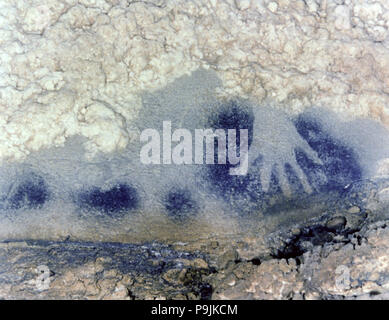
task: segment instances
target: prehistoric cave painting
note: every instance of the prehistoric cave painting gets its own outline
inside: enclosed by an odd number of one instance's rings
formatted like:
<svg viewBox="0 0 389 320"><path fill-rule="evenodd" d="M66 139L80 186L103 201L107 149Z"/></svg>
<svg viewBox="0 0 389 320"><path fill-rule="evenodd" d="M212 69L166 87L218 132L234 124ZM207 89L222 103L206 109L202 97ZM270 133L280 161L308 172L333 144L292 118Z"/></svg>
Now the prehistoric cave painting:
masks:
<svg viewBox="0 0 389 320"><path fill-rule="evenodd" d="M349 184L362 178L362 172L356 155L352 148L334 136L321 124L320 119L303 114L293 119L281 111L273 108L252 106L233 100L223 104L216 111L212 111L207 125L214 129L247 129L249 134L249 152L239 156L248 158L249 170L247 175L231 175L231 170L237 170L231 163L209 165L205 165L206 180L212 186L207 190L200 189L204 181L199 178L197 166L158 167L151 176L149 167L139 167L136 171L132 166L136 165L136 159L132 159L131 175L137 187L129 183L119 183L115 176L111 176L112 183L103 188L101 183L89 183L81 181L82 187L75 189L71 186L66 197L66 192L62 192L65 201L71 201L82 211L102 212L106 217L121 215L139 208L140 204L146 202L156 210L161 210L170 218L176 221L181 221L199 214L200 207L209 205L204 192L221 195L220 199L243 214L271 207L275 207L294 198L298 202L299 197L332 190L340 190ZM24 208L34 209L42 207L52 196L44 179L38 174L22 174L13 182L2 205L3 209L11 209L18 210ZM127 160L123 160L123 164L119 164L115 172L126 175L122 170ZM155 185L156 174L160 181L166 181L160 185ZM215 139L215 159L217 155L217 139ZM98 175L98 172L89 172L90 175ZM238 134L236 146L240 145ZM111 167L108 162L104 167ZM199 192L204 195L198 197Z"/></svg>
<svg viewBox="0 0 389 320"><path fill-rule="evenodd" d="M214 140L215 164L143 164L140 160L141 143L135 139L124 150L99 154L92 160L84 157L84 138L71 136L63 148L55 147L33 153L22 163L12 163L0 169L0 239L17 238L57 238L71 234L74 239L89 240L123 241L167 239L186 240L209 235L244 233L252 228L256 235L260 224L270 222L269 228L277 228L279 221L295 223L341 203L359 204L360 199L351 198L352 194L360 192L356 181L369 179L374 172L367 172L365 168L373 168L377 161L389 157L387 130L383 131L374 122L344 120L325 109L312 108L295 117L275 108L256 104L242 99L220 100L214 93L219 84L217 79L206 82L207 74L196 73L176 81L163 90L145 94L142 107L136 120L131 124L137 132L151 128L163 133L163 121L171 121L172 132L183 127L193 133L197 129L224 129L228 139L228 129L235 129L237 133L242 129L248 130L248 153L241 146L239 133L235 138L239 157L248 156L249 169L246 175L231 175L229 171L234 170L240 165L218 162L218 139Z"/></svg>
<svg viewBox="0 0 389 320"><path fill-rule="evenodd" d="M136 189L130 185L124 184L117 184L109 189L105 189L94 187L91 189L80 193L78 199L79 205L83 208L95 210L103 212L109 215L116 215L119 213L129 211L137 208L139 204L139 197Z"/></svg>
<svg viewBox="0 0 389 320"><path fill-rule="evenodd" d="M196 203L190 190L174 187L169 190L167 194L163 198L163 203L170 217L176 221L180 221L184 220L190 216L194 215L198 209Z"/></svg>
<svg viewBox="0 0 389 320"><path fill-rule="evenodd" d="M323 173L327 179L327 183L321 183L321 189L325 188L327 190L344 188L348 184L358 180L362 178L362 170L355 151L345 143L333 137L330 133L325 130L318 120L304 114L296 118L295 124L296 130L307 143L311 150L315 151L322 163L319 167L313 163L307 157L303 150L298 150L297 161L312 183L314 183L314 176L319 170Z"/></svg>
<svg viewBox="0 0 389 320"><path fill-rule="evenodd" d="M249 167L254 165L255 161L261 157L261 165L259 169L261 185L264 192L268 192L271 179L272 170L275 166L281 189L286 196L292 196L292 184L295 184L297 178L301 184L306 193L312 193L312 188L305 174L297 162L296 155L296 150L301 150L316 164L323 164L314 149L300 136L292 122L284 113L275 109L257 107L253 109L254 117L253 132L251 145L248 153L243 156L248 157ZM230 172L237 170L234 168L230 168Z"/></svg>
<svg viewBox="0 0 389 320"><path fill-rule="evenodd" d="M23 208L28 209L38 209L42 207L49 199L50 195L47 184L44 179L40 175L33 173L28 173L20 177L16 177L9 189L5 203L5 208L8 209L18 210Z"/></svg>
<svg viewBox="0 0 389 320"><path fill-rule="evenodd" d="M232 170L236 174L239 168L229 164L208 166L207 177L227 202L236 202L237 197L243 198L248 208L251 202L264 204L269 197L278 197L282 201L302 195L306 196L317 193L332 190L339 190L352 182L362 178L362 171L356 155L353 149L339 139L335 138L328 130L322 126L320 120L314 117L303 114L294 119L283 112L274 108L256 106L251 109L236 102L229 102L221 107L218 113L212 117L211 122L213 128L233 128L238 129L245 128L249 130L249 152L240 157L248 157L249 171L247 175L231 175Z"/></svg>

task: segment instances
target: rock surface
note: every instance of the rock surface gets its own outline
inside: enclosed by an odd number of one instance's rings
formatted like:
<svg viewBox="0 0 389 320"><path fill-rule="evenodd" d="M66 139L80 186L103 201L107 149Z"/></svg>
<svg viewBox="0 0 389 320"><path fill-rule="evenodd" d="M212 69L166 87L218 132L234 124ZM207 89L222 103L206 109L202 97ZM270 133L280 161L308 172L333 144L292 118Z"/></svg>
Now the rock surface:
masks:
<svg viewBox="0 0 389 320"><path fill-rule="evenodd" d="M69 137L77 134L87 138L86 147L90 157L99 151L108 152L124 148L134 136L133 123L141 107L141 91L161 88L183 75L188 74L200 68L215 70L224 84L217 94L223 97L252 98L257 104L266 103L296 112L313 105L326 107L337 112L345 112L351 117L360 116L374 118L389 126L388 104L389 62L388 40L389 6L386 0L368 1L363 0L349 1L261 1L237 0L171 1L81 0L19 1L15 3L3 0L0 4L1 17L0 22L0 98L0 159L24 159L30 152L43 148L62 145Z"/></svg>
<svg viewBox="0 0 389 320"><path fill-rule="evenodd" d="M0 299L350 299L388 297L389 187L380 180L389 177L387 145L381 134L385 129L367 125L355 118L374 118L389 129L389 5L387 1L237 0L160 1L88 0L11 1L0 0L0 160L13 167L15 160L27 160L46 174L26 178L27 169L22 166L11 175L1 172L0 214L2 239L14 239L0 242ZM265 193L257 200L251 199L254 209L241 199L254 195L243 188L243 198L233 197L240 186L247 187L250 181L224 183L226 177L215 171L214 186L234 207L235 219L227 219L220 203L206 198L198 203L212 205L190 224L179 225L149 206L161 202L161 189L155 188L156 175L149 170L139 176L153 182L144 189L122 183L103 190L98 185L120 177L138 183L129 169L142 172L134 165L115 152L134 147L141 117L159 122L165 115L162 106L166 104L178 123L185 123L182 117L205 116L198 108L237 98L249 101L254 106L256 138L250 152L260 148L267 166L262 167L261 187ZM313 154L307 143L321 151L326 182L317 174L318 185L309 181L296 163L296 147ZM196 202L184 192L175 192L162 201L173 215L183 208L196 208ZM303 117L305 109L314 106L322 107L334 137ZM266 195L274 165L281 166L281 192L275 197ZM194 174L185 175L177 171L157 186L163 189L181 180L188 184ZM86 149L70 148L70 162L57 147L72 143L74 137ZM80 204L107 213L102 217L88 213L80 218ZM239 118L239 113L222 114L219 125L229 125ZM113 213L125 209L142 211L139 216L110 217ZM316 195L317 206L304 207L307 194ZM291 211L290 195L306 193L295 202L297 209ZM332 112L339 117L340 128L331 122ZM324 198L314 192L325 186L328 190ZM185 74L198 79L201 85L185 80ZM149 217L140 203L157 215ZM147 197L149 202L138 201L138 194ZM284 119L278 109L288 110ZM289 171L301 172L296 179ZM312 174L317 163L307 169ZM333 192L334 185L339 188L337 196ZM94 187L80 193L86 185ZM246 233L245 225L255 229ZM256 208L264 198L263 208ZM355 158L352 148L360 152ZM265 149L262 139L270 144Z"/></svg>
<svg viewBox="0 0 389 320"><path fill-rule="evenodd" d="M212 299L384 299L389 296L389 220L377 220L371 211L352 226L347 228L351 213L345 210L341 220L339 212L335 217L327 214L294 227L281 229L268 237L266 246L255 244L258 239L252 239L250 244L241 240L221 246L217 241L205 240L194 245L179 243L172 245L153 243L141 245L110 243L89 243L36 241L2 242L0 248L0 299L146 299L150 300L171 299L207 300Z"/></svg>

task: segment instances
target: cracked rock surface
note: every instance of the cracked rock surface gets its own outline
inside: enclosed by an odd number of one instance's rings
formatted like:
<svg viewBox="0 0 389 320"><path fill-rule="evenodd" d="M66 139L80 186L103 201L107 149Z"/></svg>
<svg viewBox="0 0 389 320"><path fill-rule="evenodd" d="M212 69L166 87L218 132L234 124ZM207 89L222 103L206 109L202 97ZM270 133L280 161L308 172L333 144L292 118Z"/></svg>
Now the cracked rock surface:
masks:
<svg viewBox="0 0 389 320"><path fill-rule="evenodd" d="M389 259L388 254L389 234L387 209L377 214L354 206L331 214L326 213L314 219L280 230L269 236L266 245L257 243L261 239L252 239L249 250L246 243L242 248L242 239L223 244L205 239L195 244L181 243L169 244L149 243L141 245L113 243L29 241L16 241L2 242L0 248L0 299L146 299L150 300L173 299L194 300L225 299L386 299L389 295Z"/></svg>
<svg viewBox="0 0 389 320"><path fill-rule="evenodd" d="M384 0L259 0L160 0L142 1L120 0L78 0L18 1L0 0L0 160L13 164L45 150L59 156L52 161L64 170L63 176L53 169L61 181L73 175L79 177L81 186L97 172L92 160L102 152L109 158L117 152L135 144L145 96L160 92L186 76L210 72L221 85L209 86L201 79L205 92L215 100L226 101L236 97L249 100L256 106L267 105L269 110L282 109L295 116L316 105L350 120L370 118L389 128L389 3ZM87 228L71 215L71 231L76 234L88 231L85 238L70 238L67 231L54 238L50 237L56 225L63 226L66 218L59 209L49 220L32 219L35 224L26 224L25 216L17 216L17 232L31 229L35 240L24 240L28 236L0 242L0 298L5 299L289 299L382 299L389 297L388 257L389 235L388 184L368 189L373 199L359 191L336 204L337 198L322 202L333 206L320 206L313 214L310 209L296 221L290 216L263 218L256 234L240 233L233 239L199 237L195 239L170 238L169 243L157 242L155 229L176 227L175 223L164 224L140 217L141 230L131 219L130 228L145 234L145 239L136 234L137 245L128 240L128 229L122 232L113 218L109 226L85 219ZM31 185L21 183L11 199L16 211L25 199L37 213L48 197L43 182ZM71 164L65 168L59 147L80 136L91 169L83 171ZM365 160L380 160L376 168L369 168L379 177L389 177L389 159L364 152ZM277 134L290 136L283 128L267 121ZM95 180L105 181L113 177L110 170L101 170L104 174ZM186 98L170 88L179 105ZM199 114L195 106L202 103L188 103L191 114ZM127 201L127 207L137 207L134 197ZM265 224L272 222L270 235L264 232ZM66 190L58 183L58 193L66 196ZM188 228L194 234L201 229L191 224ZM71 158L84 156L83 152L71 152ZM126 175L119 164L115 172ZM342 164L350 154L346 155L337 159ZM189 83L190 93L198 90ZM329 150L339 144L331 141ZM367 130L361 126L356 129L362 133ZM104 189L99 195L112 194ZM206 221L207 231L214 228ZM226 225L220 224L219 228L225 231ZM221 222L229 222L222 215Z"/></svg>
<svg viewBox="0 0 389 320"><path fill-rule="evenodd" d="M215 299L387 299L389 295L388 290L389 286L388 243L389 232L386 221L368 226L365 230L354 235L349 244L332 243L322 246L316 246L297 259L292 258L272 259L266 260L258 266L247 267L248 275L243 279L235 279L217 291L214 296Z"/></svg>
<svg viewBox="0 0 389 320"><path fill-rule="evenodd" d="M201 68L215 70L223 83L223 88L215 92L222 97L240 96L253 99L258 103L267 102L296 113L311 105L324 106L336 112L344 111L351 116L372 117L389 126L388 106L389 62L388 42L389 6L385 0L305 1L300 0L288 1L239 1L233 0L185 1L71 0L21 1L16 2L0 0L0 159L22 159L31 152L43 148L62 145L69 136L78 135L85 137L88 156L93 156L97 151L109 152L124 148L134 136L133 123L141 106L141 91L159 89L181 76Z"/></svg>

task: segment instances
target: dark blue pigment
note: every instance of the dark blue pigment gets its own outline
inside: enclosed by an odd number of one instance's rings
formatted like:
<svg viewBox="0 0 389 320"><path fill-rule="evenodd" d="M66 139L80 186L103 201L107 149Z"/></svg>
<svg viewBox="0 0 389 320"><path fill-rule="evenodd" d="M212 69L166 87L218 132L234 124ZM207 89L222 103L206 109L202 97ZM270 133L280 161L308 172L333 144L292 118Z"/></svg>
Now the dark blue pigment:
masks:
<svg viewBox="0 0 389 320"><path fill-rule="evenodd" d="M81 207L85 207L89 209L94 209L108 214L112 214L124 211L135 209L139 206L139 197L137 192L135 188L126 184L119 184L108 190L103 190L99 188L95 187L88 191L84 192L80 195L79 200Z"/></svg>
<svg viewBox="0 0 389 320"><path fill-rule="evenodd" d="M304 154L299 153L297 160L299 164L309 179L313 180L315 176L321 169L327 179L326 183L320 186L320 190L339 190L348 184L362 178L362 170L359 164L355 152L340 141L330 136L330 134L324 130L318 121L304 115L299 116L295 122L296 129L303 139L305 139L312 149L316 151L323 164L322 166L313 164Z"/></svg>
<svg viewBox="0 0 389 320"><path fill-rule="evenodd" d="M193 199L189 190L184 189L172 188L166 195L163 200L163 203L169 215L173 218L178 219L182 219L188 217L189 214L193 214L197 211L197 207L196 203Z"/></svg>
<svg viewBox="0 0 389 320"><path fill-rule="evenodd" d="M303 209L308 206L306 200L307 194L304 193L301 183L292 167L288 163L285 166L285 173L287 177L293 196L292 198L289 198L284 195L280 186L279 178L274 165L271 175L269 187L266 193L263 194L260 201L261 205L260 207L265 215L270 215L289 210L294 209Z"/></svg>
<svg viewBox="0 0 389 320"><path fill-rule="evenodd" d="M13 209L17 209L24 208L34 209L42 207L49 197L49 193L48 188L43 178L36 174L32 174L23 178L23 179L16 188L10 195L8 199L8 204L9 208Z"/></svg>
<svg viewBox="0 0 389 320"><path fill-rule="evenodd" d="M221 106L210 118L209 123L213 130L220 129L226 130L227 142L228 138L227 129L236 129L236 140L237 152L239 153L240 138L239 129L248 129L249 145L250 147L253 136L253 127L254 117L251 109L241 106L236 101L231 101ZM249 186L254 178L249 173L245 176L234 176L229 174L229 170L234 166L228 162L228 158L226 164L217 164L218 151L217 146L217 139L215 139L215 144L214 148L215 152L215 165L207 165L207 177L213 188L227 200L234 194L247 194L251 192ZM261 189L260 184L257 183L255 188L257 192Z"/></svg>
<svg viewBox="0 0 389 320"><path fill-rule="evenodd" d="M284 166L285 175L286 175L292 194L297 195L305 192L302 184L295 171L289 163L286 163Z"/></svg>
<svg viewBox="0 0 389 320"><path fill-rule="evenodd" d="M301 137L306 140L310 147L316 151L323 164L317 164L312 161L303 150L295 149L296 161L306 175L308 182L315 193L330 191L339 191L347 184L362 178L362 171L355 153L352 149L325 131L318 121L310 118L305 115L301 115L295 120L294 124ZM262 189L259 173L262 161L261 156L245 176L234 176L229 174L229 169L233 166L229 163L223 164L208 165L206 171L206 179L210 184L212 192L216 193L233 206L237 199L244 200L247 205L243 206L240 200L239 211L249 211L260 208L273 212L275 207L287 205L291 208L297 208L303 205L304 199L308 196L305 192L300 180L292 166L286 162L284 166L286 176L293 195L294 200L285 198L279 184L278 173L273 169L269 189L265 193ZM249 146L251 145L253 134L253 126L254 120L252 110L233 101L222 105L209 120L212 129L249 129ZM215 139L215 164L217 161L217 143ZM239 146L239 135L237 135L237 146Z"/></svg>
<svg viewBox="0 0 389 320"><path fill-rule="evenodd" d="M210 185L210 191L219 195L241 215L248 215L259 210L265 210L276 205L278 203L282 203L286 200L280 187L278 177L274 167L272 169L271 179L268 190L264 193L260 180L260 169L263 160L260 156L249 169L249 171L245 176L235 175L230 175L229 171L232 165L228 163L223 165L223 164L208 165L206 171L206 179ZM248 129L249 135L249 148L252 142L254 117L252 110L233 101L222 106L210 120L212 129ZM217 159L217 141L215 141L215 164ZM299 183L291 176L293 182L297 189ZM237 133L237 146L239 146L239 137Z"/></svg>
<svg viewBox="0 0 389 320"><path fill-rule="evenodd" d="M269 188L267 194L275 195L277 194L281 194L282 192L279 182L279 180L275 171L274 166L273 167L270 180Z"/></svg>
<svg viewBox="0 0 389 320"><path fill-rule="evenodd" d="M235 101L229 101L218 108L214 114L210 117L209 122L212 128L217 129L219 128L224 129L237 129L235 130L244 129L248 129L249 133L249 145L251 144L253 136L253 130L254 116L251 108L239 104ZM237 133L237 146L239 146L239 136Z"/></svg>
<svg viewBox="0 0 389 320"><path fill-rule="evenodd" d="M296 160L298 164L303 171L306 176L309 183L313 190L316 192L320 191L327 183L327 179L326 174L322 165L316 163L310 158L308 156L303 150L295 149Z"/></svg>

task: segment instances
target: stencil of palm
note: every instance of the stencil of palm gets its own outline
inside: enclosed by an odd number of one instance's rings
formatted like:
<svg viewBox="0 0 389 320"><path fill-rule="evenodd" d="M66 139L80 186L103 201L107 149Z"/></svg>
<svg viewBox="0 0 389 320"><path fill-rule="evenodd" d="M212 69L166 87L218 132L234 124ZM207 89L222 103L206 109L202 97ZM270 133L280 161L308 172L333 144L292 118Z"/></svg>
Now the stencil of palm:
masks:
<svg viewBox="0 0 389 320"><path fill-rule="evenodd" d="M270 183L273 168L275 169L282 192L287 196L291 196L291 187L285 172L285 164L289 164L296 174L306 193L312 193L313 190L305 174L298 164L296 158L296 150L304 151L316 164L323 165L317 154L299 134L290 118L286 114L279 110L265 107L260 108L258 107L253 110L254 116L253 133L253 137L249 152L241 156L248 157L249 169L260 156L262 160L261 165L259 169L261 185L264 192L268 191ZM230 174L238 174L240 167L230 168Z"/></svg>

